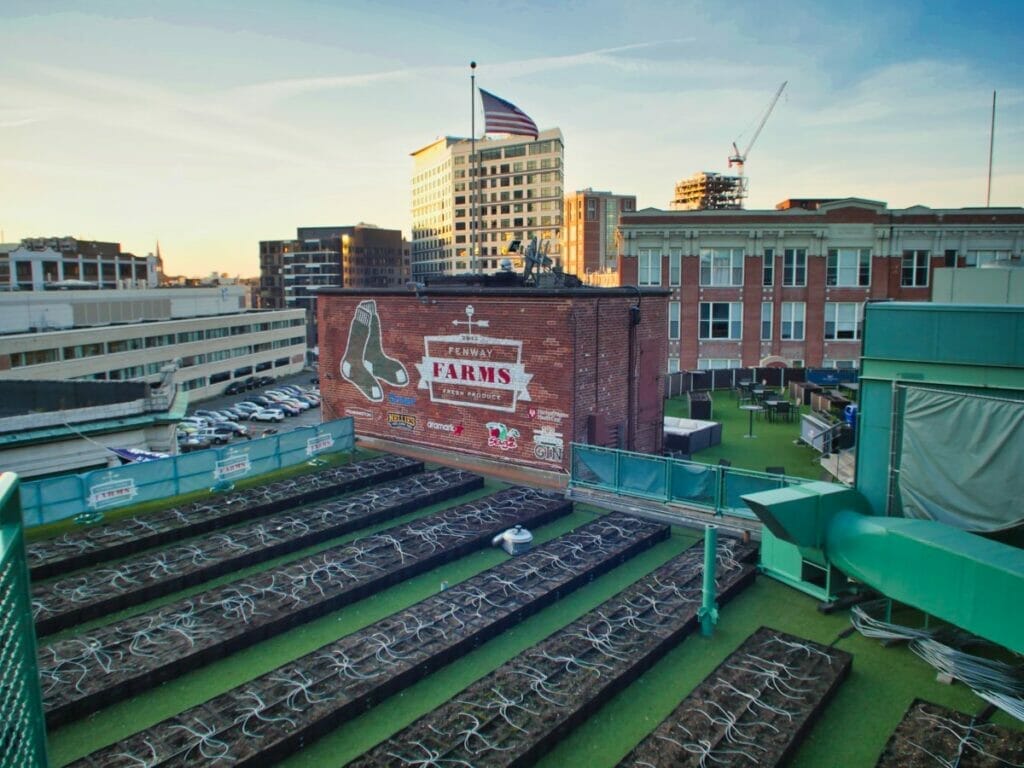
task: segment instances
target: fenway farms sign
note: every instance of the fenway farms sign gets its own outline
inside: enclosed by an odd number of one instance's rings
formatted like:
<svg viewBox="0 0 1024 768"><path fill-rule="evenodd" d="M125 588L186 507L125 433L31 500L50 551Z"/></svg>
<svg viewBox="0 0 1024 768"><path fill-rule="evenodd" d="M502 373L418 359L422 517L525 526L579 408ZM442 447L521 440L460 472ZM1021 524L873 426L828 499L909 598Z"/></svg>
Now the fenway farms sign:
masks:
<svg viewBox="0 0 1024 768"><path fill-rule="evenodd" d="M357 417L357 431L390 439L404 439L481 455L550 467L562 464L562 434L550 426L538 431L541 411L561 417L552 420L557 428L568 415L554 407L562 402L535 403L531 385L539 392L542 400L552 401L551 389L535 381L524 354L524 340L492 335L491 323L508 325L513 316L507 306L479 314L472 304L461 306L456 317L439 318L432 312L411 321L403 304L397 307L391 298L360 300L348 320L347 343L338 367L341 377L359 393L354 397L344 389L339 411ZM449 332L422 335L421 326L449 325ZM561 365L544 365L545 376L557 382ZM536 434L536 441L522 437Z"/></svg>
<svg viewBox="0 0 1024 768"><path fill-rule="evenodd" d="M474 320L474 307L470 305L465 308L466 321L452 320L454 326L466 325L466 332L449 335L428 336L424 338L424 357L416 367L420 375L419 389L428 390L431 402L513 413L519 401L529 401L530 397L527 387L532 376L526 372L522 360L522 341L487 337L473 332L473 327L489 328L489 320Z"/></svg>

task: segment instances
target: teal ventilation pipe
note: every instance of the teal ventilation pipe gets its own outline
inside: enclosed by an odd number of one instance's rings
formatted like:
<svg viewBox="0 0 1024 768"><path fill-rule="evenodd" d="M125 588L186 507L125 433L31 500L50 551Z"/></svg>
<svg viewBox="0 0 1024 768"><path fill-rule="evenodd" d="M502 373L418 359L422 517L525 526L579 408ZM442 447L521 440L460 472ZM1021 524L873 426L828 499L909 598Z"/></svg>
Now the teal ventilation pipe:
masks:
<svg viewBox="0 0 1024 768"><path fill-rule="evenodd" d="M850 577L885 595L1019 653L1024 651L1024 551L936 522L916 519L872 516L866 499L855 489L830 483L813 482L741 497L774 535L797 546L820 552L822 557Z"/></svg>

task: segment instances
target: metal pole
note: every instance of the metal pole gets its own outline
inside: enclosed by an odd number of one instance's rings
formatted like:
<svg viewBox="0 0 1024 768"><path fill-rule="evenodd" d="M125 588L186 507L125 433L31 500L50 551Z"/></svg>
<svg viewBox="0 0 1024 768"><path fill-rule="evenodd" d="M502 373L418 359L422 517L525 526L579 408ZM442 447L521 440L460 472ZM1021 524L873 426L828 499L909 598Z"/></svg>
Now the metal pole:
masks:
<svg viewBox="0 0 1024 768"><path fill-rule="evenodd" d="M715 574L716 566L717 532L717 526L708 524L705 528L704 564L702 598L702 605L698 612L702 635L709 638L713 633L713 629L718 619L718 612L716 600Z"/></svg>
<svg viewBox="0 0 1024 768"><path fill-rule="evenodd" d="M474 169L473 163L476 155L475 144L475 76L476 62L471 60L471 139L470 175L471 195L471 210L470 259L470 270L472 274L476 272L477 209L477 196L479 184L479 163L476 164L476 174L472 173Z"/></svg>
<svg viewBox="0 0 1024 768"><path fill-rule="evenodd" d="M988 179L986 201L986 207L990 207L992 174L993 158L994 140L994 129L996 109L996 91L993 91L990 133L989 161L988 166Z"/></svg>

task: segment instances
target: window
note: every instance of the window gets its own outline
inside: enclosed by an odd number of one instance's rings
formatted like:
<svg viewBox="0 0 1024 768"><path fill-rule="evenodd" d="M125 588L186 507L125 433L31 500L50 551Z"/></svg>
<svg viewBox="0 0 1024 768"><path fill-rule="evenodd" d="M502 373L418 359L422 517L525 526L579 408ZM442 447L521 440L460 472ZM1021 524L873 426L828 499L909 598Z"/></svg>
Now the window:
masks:
<svg viewBox="0 0 1024 768"><path fill-rule="evenodd" d="M763 257L762 280L762 285L768 287L772 286L774 282L774 258L775 256L773 248L765 248Z"/></svg>
<svg viewBox="0 0 1024 768"><path fill-rule="evenodd" d="M902 258L901 287L926 287L928 283L929 263L929 250L904 250Z"/></svg>
<svg viewBox="0 0 1024 768"><path fill-rule="evenodd" d="M638 255L638 285L648 286L661 285L661 254L660 249L640 248Z"/></svg>
<svg viewBox="0 0 1024 768"><path fill-rule="evenodd" d="M680 337L680 302L676 301L670 301L668 307L668 338L671 340L678 340Z"/></svg>
<svg viewBox="0 0 1024 768"><path fill-rule="evenodd" d="M772 340L773 307L772 302L761 302L761 340Z"/></svg>
<svg viewBox="0 0 1024 768"><path fill-rule="evenodd" d="M667 372L671 374L672 373L676 373L680 371L680 359L677 357L668 357L668 365Z"/></svg>
<svg viewBox="0 0 1024 768"><path fill-rule="evenodd" d="M669 286L681 286L681 260L682 254L681 249L670 249L669 260Z"/></svg>
<svg viewBox="0 0 1024 768"><path fill-rule="evenodd" d="M858 366L856 360L851 360L833 359L825 358L823 361L822 367L826 368L841 369L856 369Z"/></svg>
<svg viewBox="0 0 1024 768"><path fill-rule="evenodd" d="M870 285L870 265L871 253L869 248L828 249L826 272L826 285L840 287L862 287Z"/></svg>
<svg viewBox="0 0 1024 768"><path fill-rule="evenodd" d="M825 303L825 338L831 340L859 340L861 335L862 303Z"/></svg>
<svg viewBox="0 0 1024 768"><path fill-rule="evenodd" d="M967 252L965 259L965 266L971 266L980 267L988 263L999 261L1008 261L1011 255L1010 251L1000 250L972 250Z"/></svg>
<svg viewBox="0 0 1024 768"><path fill-rule="evenodd" d="M743 286L743 249L739 248L732 249L726 248L718 249L702 249L700 255L700 286Z"/></svg>
<svg viewBox="0 0 1024 768"><path fill-rule="evenodd" d="M806 285L806 279L807 257L806 249L785 249L783 256L783 286L790 287L801 287Z"/></svg>
<svg viewBox="0 0 1024 768"><path fill-rule="evenodd" d="M699 358L698 361L698 370L736 369L741 367L741 359L736 359Z"/></svg>
<svg viewBox="0 0 1024 768"><path fill-rule="evenodd" d="M781 302L780 335L781 340L804 340L805 302Z"/></svg>
<svg viewBox="0 0 1024 768"><path fill-rule="evenodd" d="M791 362L791 367L796 368L804 368L804 359L793 359Z"/></svg>
<svg viewBox="0 0 1024 768"><path fill-rule="evenodd" d="M597 200L593 198L587 200L587 213L586 217L588 221L596 221L598 217Z"/></svg>
<svg viewBox="0 0 1024 768"><path fill-rule="evenodd" d="M702 302L700 306L699 339L722 339L739 340L742 336L742 302Z"/></svg>

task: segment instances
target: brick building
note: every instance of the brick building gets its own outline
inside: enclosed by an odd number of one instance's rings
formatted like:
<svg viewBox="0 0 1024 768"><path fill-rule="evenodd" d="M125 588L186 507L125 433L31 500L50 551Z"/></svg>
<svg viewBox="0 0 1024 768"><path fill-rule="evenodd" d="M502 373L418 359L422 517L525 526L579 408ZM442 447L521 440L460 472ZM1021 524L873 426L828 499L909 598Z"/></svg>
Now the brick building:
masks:
<svg viewBox="0 0 1024 768"><path fill-rule="evenodd" d="M324 419L353 416L359 438L381 441L382 447L405 444L494 463L562 473L568 472L571 442L587 442L655 453L661 448L667 290L620 289L547 289L460 287L425 287L417 291L324 289L319 292L318 311L321 330L320 366Z"/></svg>
<svg viewBox="0 0 1024 768"><path fill-rule="evenodd" d="M936 268L977 268L992 264L1019 264L1024 246L1024 208L890 209L882 202L853 198L833 200L786 200L774 210L670 211L647 209L621 217L620 283L671 289L668 307L668 370L773 365L819 367L855 367L859 358L863 305L868 300L929 301Z"/></svg>
<svg viewBox="0 0 1024 768"><path fill-rule="evenodd" d="M618 249L616 232L619 226L621 214L636 211L636 198L632 195L618 195L605 191L598 191L588 188L565 196L562 254L564 270L591 285L602 284L604 280L618 280L612 275L618 270Z"/></svg>

